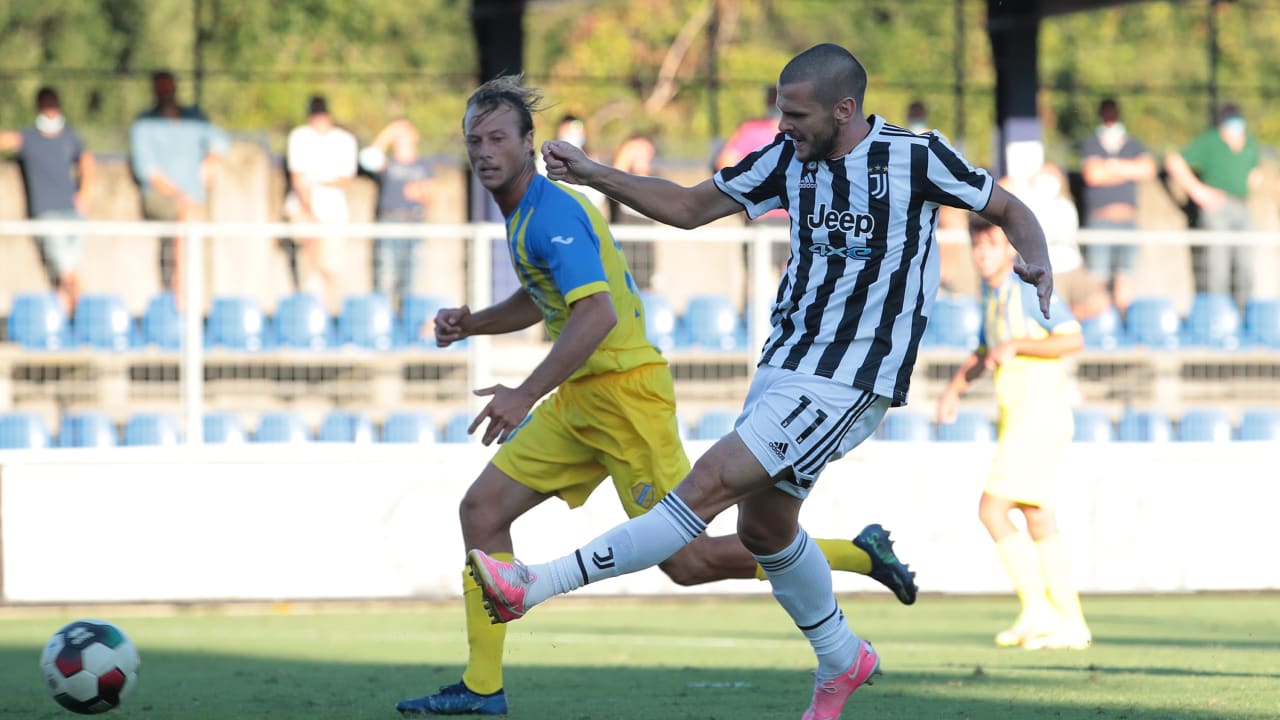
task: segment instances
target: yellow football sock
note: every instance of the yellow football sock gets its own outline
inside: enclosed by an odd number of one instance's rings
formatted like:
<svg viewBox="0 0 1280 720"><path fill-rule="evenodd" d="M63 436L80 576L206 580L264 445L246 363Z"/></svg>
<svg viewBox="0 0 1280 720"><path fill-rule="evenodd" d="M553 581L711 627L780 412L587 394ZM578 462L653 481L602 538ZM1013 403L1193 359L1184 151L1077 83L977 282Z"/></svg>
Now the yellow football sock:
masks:
<svg viewBox="0 0 1280 720"><path fill-rule="evenodd" d="M871 571L871 560L868 554L853 544L850 540L836 539L814 539L833 570L858 573L865 575ZM766 580L763 570L757 564L756 569L756 577L760 580Z"/></svg>
<svg viewBox="0 0 1280 720"><path fill-rule="evenodd" d="M462 678L468 688L479 694L491 694L503 689L502 661L506 630L506 624L493 624L483 605L483 592L468 571L463 570L464 603L469 651L468 662ZM511 553L491 553L495 559L509 562L514 558Z"/></svg>
<svg viewBox="0 0 1280 720"><path fill-rule="evenodd" d="M1045 583L1038 564L1036 548L1029 535L1024 531L1019 531L995 543L1001 560L1009 577L1013 582L1024 611L1029 608L1038 609L1049 609L1049 600Z"/></svg>
<svg viewBox="0 0 1280 720"><path fill-rule="evenodd" d="M1084 621L1083 614L1078 594L1070 578L1069 565L1064 547L1058 534L1036 543L1039 554L1041 570L1049 598L1056 608L1064 621Z"/></svg>

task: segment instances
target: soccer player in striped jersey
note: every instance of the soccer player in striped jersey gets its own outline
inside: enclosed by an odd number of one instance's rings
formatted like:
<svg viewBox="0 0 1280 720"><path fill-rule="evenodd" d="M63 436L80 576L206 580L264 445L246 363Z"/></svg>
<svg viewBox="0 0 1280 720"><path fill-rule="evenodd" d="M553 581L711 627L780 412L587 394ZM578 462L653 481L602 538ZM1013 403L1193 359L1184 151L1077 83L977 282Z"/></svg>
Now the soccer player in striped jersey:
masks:
<svg viewBox="0 0 1280 720"><path fill-rule="evenodd" d="M813 646L819 664L813 698L804 718L836 718L851 693L877 673L880 659L872 647L852 633L832 592L831 572L814 542L797 522L801 504L825 466L869 437L890 405L903 405L916 353L937 292L939 269L934 232L940 205L975 210L1005 229L1024 260L1015 271L1036 289L1042 314L1047 312L1054 285L1043 232L1028 208L969 163L936 133L917 134L863 113L867 76L861 64L843 47L822 43L789 60L778 78L779 136L735 165L690 188L658 178L633 176L594 162L567 144L548 142L542 148L550 178L591 186L658 221L689 229L744 210L753 217L779 206L789 212L792 254L772 311L772 328L735 429L707 451L679 485L650 511L615 528L567 556L537 566L496 559L476 548L467 555L496 622L513 620L541 601L593 582L657 564L701 536L710 520L733 504L738 506L738 535L765 571L775 596Z"/></svg>
<svg viewBox="0 0 1280 720"><path fill-rule="evenodd" d="M1084 649L1092 642L1077 593L1071 582L1067 558L1059 536L1055 508L1056 471L1072 439L1073 427L1068 380L1061 358L1083 348L1081 327L1064 300L1056 294L1051 299L1049 317L1040 317L1036 293L1012 273L1017 256L1001 230L979 216L970 215L971 254L983 283L983 320L978 347L960 366L938 402L938 420L948 424L956 419L959 398L972 382L989 369L994 370L999 419L997 449L979 505L979 518L991 536L1021 602L1021 613L1012 627L996 634L996 645L1004 647ZM1008 516L1015 509L1023 513L1027 530L1021 532Z"/></svg>
<svg viewBox="0 0 1280 720"><path fill-rule="evenodd" d="M442 309L434 320L437 344L444 347L470 335L512 332L542 322L554 342L546 357L517 388L499 385L476 391L492 399L470 425L471 432L484 425L483 442L502 446L467 492L459 510L465 546L510 558L512 550L511 523L552 495L577 508L605 478L610 476L626 513L633 518L653 508L691 469L677 430L673 383L666 361L645 335L643 307L622 252L599 211L581 194L552 182L536 172L532 114L541 106L539 93L509 76L484 84L470 97L462 125L471 168L505 215L510 255L522 287L505 300L473 314L467 307ZM506 714L508 707L501 671L505 626L490 624L477 583L464 571L464 599L470 655L461 681L430 695L400 702L396 707L403 715ZM870 524L853 540L818 540L831 568L864 573L891 588L902 602L910 605L917 594L912 572L894 556L886 530ZM732 578L764 577L753 556L736 536L702 537L660 565L677 584L690 585Z"/></svg>

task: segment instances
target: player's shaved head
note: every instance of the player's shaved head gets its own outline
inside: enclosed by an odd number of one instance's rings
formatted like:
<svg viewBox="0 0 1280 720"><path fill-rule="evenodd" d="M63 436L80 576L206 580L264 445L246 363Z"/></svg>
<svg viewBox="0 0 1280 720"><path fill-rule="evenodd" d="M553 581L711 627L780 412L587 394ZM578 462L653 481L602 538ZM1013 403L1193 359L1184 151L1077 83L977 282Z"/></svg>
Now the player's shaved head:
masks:
<svg viewBox="0 0 1280 720"><path fill-rule="evenodd" d="M800 83L812 83L813 98L827 107L832 107L840 100L847 97L855 100L860 110L863 106L863 102L867 85L867 75L865 69L847 49L831 43L822 43L802 52L789 61L779 76L779 86Z"/></svg>
<svg viewBox="0 0 1280 720"><path fill-rule="evenodd" d="M543 97L540 90L522 85L523 75L505 75L486 82L474 91L467 101L467 112L464 116L464 130L467 116L475 120L481 119L503 106L511 108L519 116L519 130L522 136L532 132L534 128L532 114L543 109Z"/></svg>

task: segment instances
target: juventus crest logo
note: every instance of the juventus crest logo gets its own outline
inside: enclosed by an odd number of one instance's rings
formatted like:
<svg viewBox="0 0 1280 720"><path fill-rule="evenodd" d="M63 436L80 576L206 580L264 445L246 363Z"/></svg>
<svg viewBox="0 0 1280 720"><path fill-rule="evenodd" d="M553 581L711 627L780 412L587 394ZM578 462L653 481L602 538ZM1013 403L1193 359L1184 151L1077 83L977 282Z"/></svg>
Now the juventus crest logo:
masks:
<svg viewBox="0 0 1280 720"><path fill-rule="evenodd" d="M886 197L888 193L888 168L884 166L872 166L868 172L868 180L871 198L882 199Z"/></svg>

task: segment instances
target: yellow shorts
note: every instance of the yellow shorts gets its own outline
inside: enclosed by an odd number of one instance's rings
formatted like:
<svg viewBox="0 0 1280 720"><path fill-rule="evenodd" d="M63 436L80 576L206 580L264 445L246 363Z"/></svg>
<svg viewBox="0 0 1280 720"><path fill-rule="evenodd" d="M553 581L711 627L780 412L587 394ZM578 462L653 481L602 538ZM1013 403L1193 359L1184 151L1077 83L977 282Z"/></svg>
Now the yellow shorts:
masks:
<svg viewBox="0 0 1280 720"><path fill-rule="evenodd" d="M535 408L526 422L502 444L492 461L496 467L520 483L542 494L556 494L571 507L580 507L605 477L612 477L617 494L629 518L645 513L689 472L691 467L678 433L672 377L666 364L651 364L620 372L599 374L566 382Z"/></svg>
<svg viewBox="0 0 1280 720"><path fill-rule="evenodd" d="M1073 422L1070 410L1063 412L1025 412L1014 415L1002 412L996 452L984 490L985 493L1023 504L1043 507L1056 505L1055 494L1061 462L1070 444L1073 431Z"/></svg>

